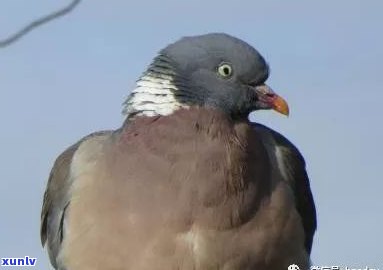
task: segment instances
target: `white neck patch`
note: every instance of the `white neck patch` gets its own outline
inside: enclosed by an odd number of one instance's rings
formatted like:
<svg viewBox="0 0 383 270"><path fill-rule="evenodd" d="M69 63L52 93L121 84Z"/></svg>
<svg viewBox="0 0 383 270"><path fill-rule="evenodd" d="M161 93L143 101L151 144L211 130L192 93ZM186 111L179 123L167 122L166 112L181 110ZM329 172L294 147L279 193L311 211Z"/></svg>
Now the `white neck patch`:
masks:
<svg viewBox="0 0 383 270"><path fill-rule="evenodd" d="M124 104L123 114L127 116L145 116L168 115L181 108L188 108L188 105L180 103L175 97L175 92L179 90L174 81L172 74L162 74L158 72L147 71L137 82L136 87L130 94Z"/></svg>

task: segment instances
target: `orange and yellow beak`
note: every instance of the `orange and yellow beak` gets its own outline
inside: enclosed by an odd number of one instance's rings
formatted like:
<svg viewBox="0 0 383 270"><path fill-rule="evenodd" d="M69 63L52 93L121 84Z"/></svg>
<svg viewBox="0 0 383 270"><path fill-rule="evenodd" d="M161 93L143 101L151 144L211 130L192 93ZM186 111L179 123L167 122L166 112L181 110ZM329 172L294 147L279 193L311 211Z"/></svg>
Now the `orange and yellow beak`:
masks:
<svg viewBox="0 0 383 270"><path fill-rule="evenodd" d="M268 85L265 84L254 87L257 94L258 100L261 104L262 105L261 109L271 109L275 110L275 111L287 116L289 115L289 107L285 99L284 99L275 93Z"/></svg>

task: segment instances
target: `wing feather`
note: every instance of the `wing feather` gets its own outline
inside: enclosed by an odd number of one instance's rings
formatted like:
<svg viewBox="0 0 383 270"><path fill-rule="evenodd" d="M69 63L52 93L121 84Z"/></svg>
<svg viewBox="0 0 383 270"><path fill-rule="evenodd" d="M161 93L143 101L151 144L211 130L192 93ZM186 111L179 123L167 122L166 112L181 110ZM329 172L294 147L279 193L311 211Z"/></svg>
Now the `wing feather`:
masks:
<svg viewBox="0 0 383 270"><path fill-rule="evenodd" d="M56 269L58 268L57 257L59 253L62 241L65 236L64 223L65 225L65 212L70 203L70 189L71 185L70 170L72 159L76 151L83 142L96 136L102 136L113 133L111 131L98 131L87 136L68 148L58 156L51 170L44 195L41 216L40 236L43 247L47 244L47 248L52 266Z"/></svg>
<svg viewBox="0 0 383 270"><path fill-rule="evenodd" d="M316 210L312 193L311 191L309 178L306 169L305 160L297 148L287 139L279 133L267 127L260 124L252 124L258 133L262 136L264 143L270 145L279 151L278 154L282 157L283 167L284 171L280 173L285 176L294 193L295 197L296 208L301 217L302 223L305 233L305 245L306 251L310 254L311 252L314 234L317 226Z"/></svg>

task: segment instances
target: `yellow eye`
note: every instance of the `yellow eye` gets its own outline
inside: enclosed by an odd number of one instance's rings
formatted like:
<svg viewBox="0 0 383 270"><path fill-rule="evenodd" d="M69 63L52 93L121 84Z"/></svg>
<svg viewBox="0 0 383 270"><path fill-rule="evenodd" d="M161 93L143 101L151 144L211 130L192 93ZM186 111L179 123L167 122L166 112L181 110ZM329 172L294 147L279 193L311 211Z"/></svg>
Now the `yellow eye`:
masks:
<svg viewBox="0 0 383 270"><path fill-rule="evenodd" d="M221 64L218 68L218 71L219 75L225 78L227 78L231 76L233 72L232 67L232 66L226 63Z"/></svg>

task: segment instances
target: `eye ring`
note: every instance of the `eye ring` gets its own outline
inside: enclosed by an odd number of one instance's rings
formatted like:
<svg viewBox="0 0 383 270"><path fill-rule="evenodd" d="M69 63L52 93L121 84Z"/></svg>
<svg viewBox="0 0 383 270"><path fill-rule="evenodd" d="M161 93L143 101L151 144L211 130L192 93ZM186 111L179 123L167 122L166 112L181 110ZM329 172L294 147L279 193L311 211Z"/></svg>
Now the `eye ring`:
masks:
<svg viewBox="0 0 383 270"><path fill-rule="evenodd" d="M224 78L227 78L231 77L233 73L233 69L231 65L227 63L223 63L221 64L220 64L217 70L219 75Z"/></svg>

